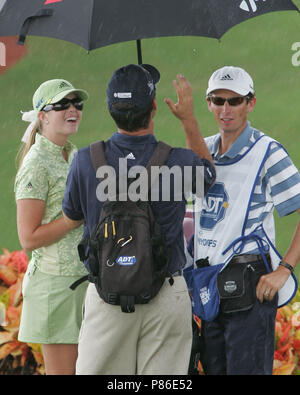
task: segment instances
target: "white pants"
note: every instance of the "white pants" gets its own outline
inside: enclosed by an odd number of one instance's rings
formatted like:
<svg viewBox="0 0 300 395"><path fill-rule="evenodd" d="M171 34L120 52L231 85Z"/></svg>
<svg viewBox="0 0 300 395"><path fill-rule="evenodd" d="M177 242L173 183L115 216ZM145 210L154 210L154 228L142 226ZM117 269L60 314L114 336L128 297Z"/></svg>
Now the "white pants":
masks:
<svg viewBox="0 0 300 395"><path fill-rule="evenodd" d="M86 295L84 317L79 338L79 351L75 374L82 375L110 375L187 375L188 369L192 339L192 330L191 325L192 319L191 304L184 278L180 277L174 277L174 283L171 287L167 278L158 295L146 305L135 305L135 313L123 313L119 306L107 304L99 297L94 284L89 284Z"/></svg>

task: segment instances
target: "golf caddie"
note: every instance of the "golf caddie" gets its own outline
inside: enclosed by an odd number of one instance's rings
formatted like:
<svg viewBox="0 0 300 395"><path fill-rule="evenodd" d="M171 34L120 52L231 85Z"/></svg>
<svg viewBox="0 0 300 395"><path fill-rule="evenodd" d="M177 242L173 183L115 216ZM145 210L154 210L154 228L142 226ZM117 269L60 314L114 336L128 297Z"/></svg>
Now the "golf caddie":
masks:
<svg viewBox="0 0 300 395"><path fill-rule="evenodd" d="M283 258L276 248L273 212L274 207L281 218L300 210L300 175L284 147L277 141L251 126L248 120L248 114L254 110L256 102L253 80L246 71L239 67L227 66L214 72L209 80L206 96L209 111L213 114L219 129L219 134L208 137L206 141L215 163L217 175L216 182L196 209L195 217L194 254L195 268L193 272L194 285L193 294L196 314L202 319L201 333L203 342L200 358L206 374L226 375L263 375L272 374L274 349L275 321L277 308L289 302L296 292L297 284L293 271L300 258L300 227L299 223L290 245Z"/></svg>

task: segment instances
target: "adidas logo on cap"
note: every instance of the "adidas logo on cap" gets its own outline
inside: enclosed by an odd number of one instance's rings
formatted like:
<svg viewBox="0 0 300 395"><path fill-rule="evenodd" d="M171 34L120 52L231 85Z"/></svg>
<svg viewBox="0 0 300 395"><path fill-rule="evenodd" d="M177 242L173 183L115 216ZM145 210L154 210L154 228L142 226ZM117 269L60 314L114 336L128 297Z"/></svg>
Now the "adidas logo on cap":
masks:
<svg viewBox="0 0 300 395"><path fill-rule="evenodd" d="M219 79L223 81L226 80L233 80L233 78L228 74L227 74L221 77L223 78Z"/></svg>
<svg viewBox="0 0 300 395"><path fill-rule="evenodd" d="M60 83L59 88L61 89L67 87L72 87L70 85L63 81L63 82Z"/></svg>

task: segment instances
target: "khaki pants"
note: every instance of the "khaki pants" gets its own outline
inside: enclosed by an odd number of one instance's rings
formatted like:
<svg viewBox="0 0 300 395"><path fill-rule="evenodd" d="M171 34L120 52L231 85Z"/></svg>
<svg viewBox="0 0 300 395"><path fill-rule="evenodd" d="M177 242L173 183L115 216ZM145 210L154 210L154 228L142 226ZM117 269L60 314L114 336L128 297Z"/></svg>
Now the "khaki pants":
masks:
<svg viewBox="0 0 300 395"><path fill-rule="evenodd" d="M167 278L158 295L146 305L135 305L135 313L123 313L119 307L107 304L99 296L93 283L89 285L86 296L84 317L79 338L79 352L76 369L76 374L81 375L110 375L187 375L192 341L191 312L191 304L184 277L174 277L174 283L171 287Z"/></svg>

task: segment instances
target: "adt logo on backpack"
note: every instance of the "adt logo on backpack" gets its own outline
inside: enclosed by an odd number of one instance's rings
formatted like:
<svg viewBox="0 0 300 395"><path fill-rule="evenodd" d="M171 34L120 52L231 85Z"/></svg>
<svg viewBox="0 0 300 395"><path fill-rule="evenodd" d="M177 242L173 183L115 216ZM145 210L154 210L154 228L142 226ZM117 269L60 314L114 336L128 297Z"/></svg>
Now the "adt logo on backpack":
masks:
<svg viewBox="0 0 300 395"><path fill-rule="evenodd" d="M134 256L121 256L115 261L120 265L134 265L136 262L136 257Z"/></svg>
<svg viewBox="0 0 300 395"><path fill-rule="evenodd" d="M218 222L219 222L225 217L226 211L229 205L228 200L228 195L226 191L223 183L217 182L209 191L206 196L204 203L204 207L201 212L200 217L200 225L202 229L212 230Z"/></svg>

